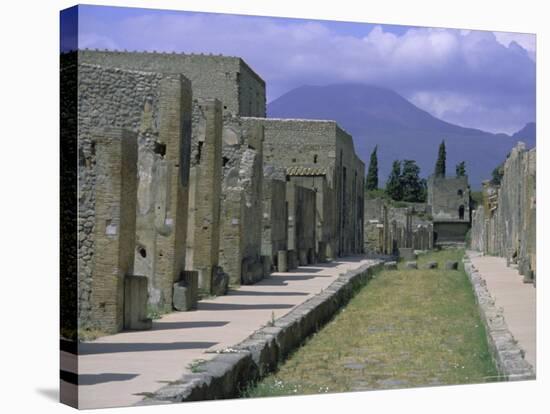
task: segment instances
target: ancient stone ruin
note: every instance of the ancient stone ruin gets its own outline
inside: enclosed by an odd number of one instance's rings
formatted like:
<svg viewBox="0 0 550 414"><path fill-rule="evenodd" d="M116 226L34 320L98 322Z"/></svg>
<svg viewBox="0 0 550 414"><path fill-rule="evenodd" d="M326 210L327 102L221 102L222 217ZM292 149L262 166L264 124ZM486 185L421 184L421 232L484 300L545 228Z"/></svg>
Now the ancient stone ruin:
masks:
<svg viewBox="0 0 550 414"><path fill-rule="evenodd" d="M395 255L402 249L421 250L429 250L434 247L433 228L430 206L424 203L401 203L402 207L394 206L390 201L379 198L366 198L364 203L365 215L365 224L364 229L365 235L364 250L370 254Z"/></svg>
<svg viewBox="0 0 550 414"><path fill-rule="evenodd" d="M440 244L449 243L464 243L466 235L470 227L471 218L470 211L470 190L467 176L453 177L444 177L432 175L428 179L427 185L428 189L427 203L431 208L431 214L433 218L434 234L435 242Z"/></svg>
<svg viewBox="0 0 550 414"><path fill-rule="evenodd" d="M471 247L486 254L495 255L507 258L507 263L517 265L519 273L523 275L526 282L534 281L536 276L536 149L527 150L524 143L520 142L512 150L503 165L503 174L500 184L493 183L487 180L483 184L483 202L472 214Z"/></svg>
<svg viewBox="0 0 550 414"><path fill-rule="evenodd" d="M78 129L66 128L77 135L78 175L78 329L94 328L107 333L128 329L148 329L151 325L148 313L194 309L200 294L225 294L229 286L255 283L275 271L286 271L298 266L363 252L364 204L364 164L355 153L352 138L333 121L265 119L265 83L240 57L82 50L61 55L62 72L76 74L79 81L66 84L78 106Z"/></svg>

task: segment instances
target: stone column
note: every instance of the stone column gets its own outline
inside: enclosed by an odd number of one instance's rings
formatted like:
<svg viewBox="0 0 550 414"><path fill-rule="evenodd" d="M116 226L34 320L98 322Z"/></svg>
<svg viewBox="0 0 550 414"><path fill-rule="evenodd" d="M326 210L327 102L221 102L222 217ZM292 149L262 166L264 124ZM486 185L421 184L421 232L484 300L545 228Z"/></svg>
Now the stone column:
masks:
<svg viewBox="0 0 550 414"><path fill-rule="evenodd" d="M192 186L190 190L190 199L193 203L189 216L188 236L192 249L187 250L191 257L186 258L189 269L198 270L199 278L199 288L210 293L212 285L213 268L218 265L219 257L220 233L220 199L222 175L222 111L221 102L215 99L204 99L197 102L200 115L195 124L196 131L193 131L193 139L197 141L199 149L195 162Z"/></svg>
<svg viewBox="0 0 550 414"><path fill-rule="evenodd" d="M170 77L162 80L160 86L160 112L159 141L166 146L166 152L164 158L168 173L168 183L165 203L166 211L163 222L158 224L158 233L156 249L156 274L162 277L160 284L165 310L172 310L173 284L179 280L185 265L185 244L187 228L189 168L189 160L191 136L191 99L192 95L190 82L182 77Z"/></svg>
<svg viewBox="0 0 550 414"><path fill-rule="evenodd" d="M287 251L285 250L279 250L277 253L277 271L280 272L287 272L288 270Z"/></svg>
<svg viewBox="0 0 550 414"><path fill-rule="evenodd" d="M137 181L137 139L134 133L121 129L110 128L93 133L96 144L95 225L95 242L94 261L91 286L91 296L93 320L98 329L108 333L113 333L122 330L124 325L124 277L133 273L134 259Z"/></svg>

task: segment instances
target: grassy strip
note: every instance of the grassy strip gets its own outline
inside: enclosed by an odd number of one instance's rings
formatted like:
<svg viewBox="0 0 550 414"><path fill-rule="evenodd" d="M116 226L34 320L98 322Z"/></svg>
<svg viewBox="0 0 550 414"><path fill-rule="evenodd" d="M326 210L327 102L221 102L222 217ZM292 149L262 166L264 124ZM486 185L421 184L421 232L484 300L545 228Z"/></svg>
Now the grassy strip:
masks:
<svg viewBox="0 0 550 414"><path fill-rule="evenodd" d="M464 250L446 250L423 255L418 260L420 270L405 269L401 263L397 271L382 271L371 280L330 323L314 335L283 364L277 372L243 391L242 396L253 397L412 387L451 384L477 383L497 380L497 373L487 346L484 329L468 278L464 272L461 261ZM443 270L446 260L459 260L459 271ZM431 270L422 269L428 261L437 261L440 268Z"/></svg>

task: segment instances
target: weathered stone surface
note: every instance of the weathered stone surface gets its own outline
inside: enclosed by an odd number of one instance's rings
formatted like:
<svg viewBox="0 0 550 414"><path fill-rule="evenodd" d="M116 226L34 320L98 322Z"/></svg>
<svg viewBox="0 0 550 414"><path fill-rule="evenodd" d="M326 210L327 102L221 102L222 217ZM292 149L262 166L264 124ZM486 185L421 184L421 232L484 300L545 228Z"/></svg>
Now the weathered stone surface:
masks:
<svg viewBox="0 0 550 414"><path fill-rule="evenodd" d="M475 297L480 309L481 318L485 326L485 330L490 352L500 375L505 379L510 381L519 380L536 379L534 367L524 359L524 352L519 346L507 326L501 309L497 308L494 300L491 296L487 288L485 280L482 278L471 262L468 255L463 259L464 269L472 285Z"/></svg>
<svg viewBox="0 0 550 414"><path fill-rule="evenodd" d="M255 116L266 117L266 103L265 82L239 57L196 54L140 52L103 51L79 50L78 55L82 62L110 67L165 73L181 73L193 83L194 98L216 98L222 101L224 105L224 112L242 116Z"/></svg>
<svg viewBox="0 0 550 414"><path fill-rule="evenodd" d="M110 333L118 332L124 328L126 315L129 324L141 316L134 313L141 311L137 301L125 311L124 307L125 287L125 276L132 275L134 268L134 256L137 178L137 145L136 134L120 128L105 128L94 132L93 139L95 143L95 156L94 183L89 191L94 195L93 209L95 213L94 218L90 223L93 227L94 233L86 233L86 240L93 240L93 249L90 249L90 260L93 254L93 264L90 268L91 282L86 286L89 293L92 316L91 320L84 320L85 324ZM83 197L92 195L81 187ZM80 300L86 301L81 295Z"/></svg>
<svg viewBox="0 0 550 414"><path fill-rule="evenodd" d="M431 261L427 263L426 266L427 269L434 269L438 268L438 262L434 261Z"/></svg>
<svg viewBox="0 0 550 414"><path fill-rule="evenodd" d="M445 266L445 270L457 270L458 268L458 262L456 261L446 261Z"/></svg>
<svg viewBox="0 0 550 414"><path fill-rule="evenodd" d="M219 296L227 294L229 283L229 275L227 275L220 266L213 266L212 289L212 295Z"/></svg>
<svg viewBox="0 0 550 414"><path fill-rule="evenodd" d="M151 329L152 325L152 320L147 318L148 282L148 278L144 276L139 276L127 275L124 279L124 329L137 330Z"/></svg>
<svg viewBox="0 0 550 414"><path fill-rule="evenodd" d="M502 166L503 175L500 186L492 185L490 181L483 182L483 204L477 207L472 216L471 247L483 253L505 257L508 265L517 264L520 274L528 275L527 280L536 279L536 149L527 150L524 143L518 142Z"/></svg>
<svg viewBox="0 0 550 414"><path fill-rule="evenodd" d="M363 161L356 155L352 138L333 121L293 119L249 118L253 122L260 124L265 128L265 163L284 167L290 179L298 185L316 191L316 207L317 215L312 215L317 229L312 247L316 250L318 241L324 241L330 246L331 258L341 255L361 253L363 249L363 208L365 167ZM296 249L293 245L287 249Z"/></svg>
<svg viewBox="0 0 550 414"><path fill-rule="evenodd" d="M279 250L277 253L277 271L280 272L287 272L288 270L288 264L287 251L285 250Z"/></svg>
<svg viewBox="0 0 550 414"><path fill-rule="evenodd" d="M400 247L399 250L399 258L405 261L412 261L416 260L417 257L415 253L413 248L404 247Z"/></svg>
<svg viewBox="0 0 550 414"><path fill-rule="evenodd" d="M214 267L218 265L219 259L220 237L220 198L222 179L222 103L216 99L200 99L193 102L192 133L191 149L188 227L186 249L186 269L199 271L199 288L205 292L211 293L213 288Z"/></svg>
<svg viewBox="0 0 550 414"><path fill-rule="evenodd" d="M179 311L185 311L196 308L198 297L198 272L194 271L183 271L182 274L181 280L175 283L173 289L173 308Z"/></svg>
<svg viewBox="0 0 550 414"><path fill-rule="evenodd" d="M409 261L405 263L405 267L408 269L418 269L418 266L416 261Z"/></svg>

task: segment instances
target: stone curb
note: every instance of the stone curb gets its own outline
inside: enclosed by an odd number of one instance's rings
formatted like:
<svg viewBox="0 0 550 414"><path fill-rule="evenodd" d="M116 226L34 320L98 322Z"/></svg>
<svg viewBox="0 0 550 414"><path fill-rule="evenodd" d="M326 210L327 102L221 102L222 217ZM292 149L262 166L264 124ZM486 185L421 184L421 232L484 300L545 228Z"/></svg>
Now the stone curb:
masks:
<svg viewBox="0 0 550 414"><path fill-rule="evenodd" d="M501 376L508 381L536 379L535 371L532 365L524 359L524 350L520 347L508 328L504 318L502 308L496 308L494 299L490 294L486 286L486 282L471 262L470 257L467 252L463 258L464 269L471 283L475 298L479 306L482 320L484 324L489 347L493 360Z"/></svg>
<svg viewBox="0 0 550 414"><path fill-rule="evenodd" d="M237 397L240 391L249 384L270 372L307 338L331 319L334 314L354 296L356 289L369 280L373 274L382 268L383 262L378 260L342 274L324 290L296 307L287 314L275 321L273 325L260 328L247 338L235 346L221 351L219 355L199 366L200 372L184 375L181 379L161 388L135 405L151 405L190 401L222 399Z"/></svg>

